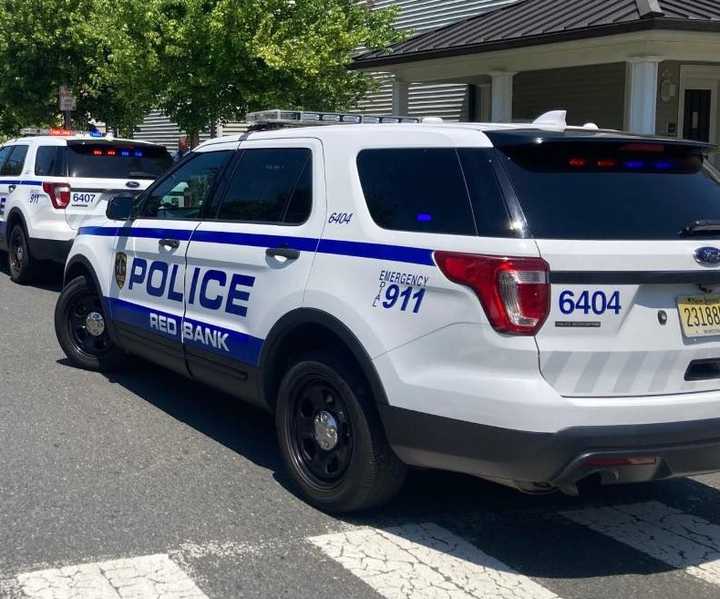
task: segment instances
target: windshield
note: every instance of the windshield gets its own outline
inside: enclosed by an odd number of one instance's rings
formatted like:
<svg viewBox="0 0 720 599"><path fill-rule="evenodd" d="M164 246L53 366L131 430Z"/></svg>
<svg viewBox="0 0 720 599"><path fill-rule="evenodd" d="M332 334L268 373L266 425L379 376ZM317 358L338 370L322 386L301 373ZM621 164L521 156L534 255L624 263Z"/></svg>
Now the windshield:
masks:
<svg viewBox="0 0 720 599"><path fill-rule="evenodd" d="M619 142L552 142L504 147L500 149L532 234L535 238L558 239L678 239L689 225L697 221L720 221L720 183L716 171L705 162L699 149L688 146L657 143Z"/></svg>
<svg viewBox="0 0 720 599"><path fill-rule="evenodd" d="M172 160L166 149L161 147L140 145L135 146L129 145L88 144L76 145L68 144L66 156L67 166L67 176L74 177L109 178L128 179L155 179L165 172L172 164Z"/></svg>

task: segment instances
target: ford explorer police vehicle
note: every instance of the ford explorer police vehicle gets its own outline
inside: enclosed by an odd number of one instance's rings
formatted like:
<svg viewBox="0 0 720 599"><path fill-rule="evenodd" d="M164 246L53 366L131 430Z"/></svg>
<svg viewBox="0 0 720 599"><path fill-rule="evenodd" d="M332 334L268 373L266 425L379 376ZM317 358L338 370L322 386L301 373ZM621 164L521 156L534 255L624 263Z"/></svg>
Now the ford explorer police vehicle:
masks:
<svg viewBox="0 0 720 599"><path fill-rule="evenodd" d="M104 214L108 199L120 192L145 189L158 176L169 168L171 159L165 147L138 141L114 139L100 135L81 134L61 129L45 130L25 130L30 135L9 142L0 147L0 250L7 251L10 275L15 282L26 283L32 280L40 261L53 261L64 263L76 232L86 217Z"/></svg>
<svg viewBox="0 0 720 599"><path fill-rule="evenodd" d="M88 369L109 369L134 354L262 406L275 413L280 447L290 474L309 502L340 513L386 502L401 486L407 466L446 469L491 479L528 492L575 491L582 480L617 484L720 470L720 179L705 157L712 148L701 143L566 126L563 112L551 113L528 125L405 123L364 124L358 115L272 111L254 116L257 123L340 123L335 125L252 131L244 136L208 141L136 199L116 198L108 207L107 218L81 227L70 254L54 319L59 342L73 364Z"/></svg>

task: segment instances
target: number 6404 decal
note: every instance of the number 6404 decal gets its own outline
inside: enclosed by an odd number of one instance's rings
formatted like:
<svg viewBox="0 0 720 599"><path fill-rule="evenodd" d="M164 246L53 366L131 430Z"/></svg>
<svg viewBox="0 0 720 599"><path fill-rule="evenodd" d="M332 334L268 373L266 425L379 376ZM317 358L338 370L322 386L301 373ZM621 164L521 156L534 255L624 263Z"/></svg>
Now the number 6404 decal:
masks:
<svg viewBox="0 0 720 599"><path fill-rule="evenodd" d="M593 291L591 290L584 290L577 293L571 290L563 290L559 297L559 308L562 313L568 315L573 313L579 311L586 315L593 314L598 315L602 315L609 311L619 315L622 309L620 295L620 291L614 291L607 293L602 290Z"/></svg>

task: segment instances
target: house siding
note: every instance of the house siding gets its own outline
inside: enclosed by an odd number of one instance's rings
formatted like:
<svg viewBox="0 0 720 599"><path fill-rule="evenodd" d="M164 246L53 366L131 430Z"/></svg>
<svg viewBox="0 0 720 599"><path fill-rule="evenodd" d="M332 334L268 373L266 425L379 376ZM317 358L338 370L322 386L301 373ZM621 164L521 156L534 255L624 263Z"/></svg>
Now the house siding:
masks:
<svg viewBox="0 0 720 599"><path fill-rule="evenodd" d="M378 9L398 6L400 13L395 21L398 29L414 34L438 28L501 6L511 4L517 0L374 0L372 6ZM414 116L435 116L452 121L468 120L468 86L453 84L419 84L410 85L409 96L409 113ZM378 88L366 96L357 106L359 111L369 114L386 114L392 112L392 76L377 73L376 77L379 84Z"/></svg>
<svg viewBox="0 0 720 599"><path fill-rule="evenodd" d="M623 62L589 67L577 67L526 72L520 73L514 77L513 106L513 119L518 121L533 120L539 115L549 110L564 109L568 111L568 122L572 124L583 124L587 122L593 122L603 128L623 129L625 105L625 84L626 66Z"/></svg>

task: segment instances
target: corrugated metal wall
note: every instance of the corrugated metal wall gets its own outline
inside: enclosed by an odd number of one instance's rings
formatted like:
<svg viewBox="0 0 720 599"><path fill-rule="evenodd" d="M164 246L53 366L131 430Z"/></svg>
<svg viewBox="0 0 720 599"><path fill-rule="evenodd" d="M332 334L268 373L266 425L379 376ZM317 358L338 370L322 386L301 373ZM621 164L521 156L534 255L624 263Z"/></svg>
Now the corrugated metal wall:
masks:
<svg viewBox="0 0 720 599"><path fill-rule="evenodd" d="M365 0L379 10L396 4L401 10L396 23L398 28L418 33L437 28L480 13L493 8L511 3L518 0ZM412 84L410 90L409 105L411 114L421 116L437 116L450 120L467 120L468 102L467 85ZM135 133L136 138L161 143L174 151L180 133L177 126L158 111L153 111L146 118ZM388 113L392 111L392 85L386 74L378 74L377 79L381 86L358 104L358 110L373 114ZM231 135L243 132L245 127L237 123L228 123L218 131L224 135ZM207 139L207 134L201 138Z"/></svg>
<svg viewBox="0 0 720 599"><path fill-rule="evenodd" d="M399 6L401 12L396 22L399 29L408 30L418 33L441 27L503 5L511 4L517 0L368 0L375 8L386 8L393 5ZM450 121L468 120L468 87L463 85L412 84L409 93L409 113L414 116L438 116ZM379 88L367 96L358 106L359 111L373 114L388 113L392 111L392 83L388 75L378 74L377 79L381 84Z"/></svg>

